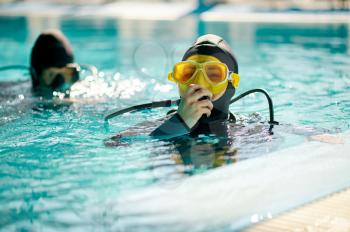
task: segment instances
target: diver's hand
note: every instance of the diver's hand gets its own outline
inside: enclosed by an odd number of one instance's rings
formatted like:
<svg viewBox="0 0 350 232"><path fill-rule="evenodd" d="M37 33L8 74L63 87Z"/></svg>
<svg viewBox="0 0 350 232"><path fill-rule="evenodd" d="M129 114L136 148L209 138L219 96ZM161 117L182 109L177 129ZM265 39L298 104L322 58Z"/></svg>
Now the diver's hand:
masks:
<svg viewBox="0 0 350 232"><path fill-rule="evenodd" d="M212 93L206 89L198 85L190 84L188 89L184 96L183 96L181 100L177 111L180 116L184 121L189 128L192 128L196 124L203 114L205 114L209 117L213 108L213 105L211 101L212 97Z"/></svg>

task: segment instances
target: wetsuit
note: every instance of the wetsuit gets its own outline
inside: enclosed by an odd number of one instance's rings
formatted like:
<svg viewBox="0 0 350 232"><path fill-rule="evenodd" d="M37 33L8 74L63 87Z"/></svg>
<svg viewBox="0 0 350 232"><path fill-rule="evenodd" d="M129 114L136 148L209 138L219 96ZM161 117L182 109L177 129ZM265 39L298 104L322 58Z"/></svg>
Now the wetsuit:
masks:
<svg viewBox="0 0 350 232"><path fill-rule="evenodd" d="M229 106L230 100L233 96L235 92L234 86L233 88L232 85L228 85L228 86L223 96L216 101L213 102L213 109L211 113L210 117L203 115L192 129L187 126L178 113L175 113L150 134L153 137L165 139L168 139L184 135L190 135L191 137L195 137L201 134L214 134L220 136L227 137L228 129L228 123L233 121L234 119L233 115L229 113Z"/></svg>

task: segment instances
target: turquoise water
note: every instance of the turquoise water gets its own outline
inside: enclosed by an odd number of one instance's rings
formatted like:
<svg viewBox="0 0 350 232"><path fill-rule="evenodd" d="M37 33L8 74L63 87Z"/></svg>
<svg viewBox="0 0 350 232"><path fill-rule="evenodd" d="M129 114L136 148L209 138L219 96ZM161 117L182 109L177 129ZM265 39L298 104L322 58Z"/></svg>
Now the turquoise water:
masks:
<svg viewBox="0 0 350 232"><path fill-rule="evenodd" d="M265 88L274 100L276 120L282 124L276 127L272 136L267 134L267 104L263 96L253 95L230 107L240 120L233 143L238 153L226 163L233 163L264 155L305 141L308 135L326 132L342 132L350 129L350 50L349 25L336 24L314 25L231 23L198 22L193 17L178 21L129 21L105 19L56 19L8 18L2 17L0 21L2 32L0 36L0 65L29 64L28 55L38 32L50 25L61 29L71 41L76 55L76 61L83 64L93 64L100 69L100 78L86 78L83 82L73 88L72 95L77 102L65 106L45 103L51 107L43 106L43 100L31 95L29 77L25 72L11 71L0 73L0 161L0 227L3 231L14 230L107 230L111 228L126 229L119 225L118 216L109 216L109 204L124 193L144 190L151 186L161 186L210 171L216 165L213 156L207 147L195 146L191 151L192 165L184 165L172 143L153 140L147 137L127 140L127 146L107 147L103 144L113 135L145 120L153 121L163 117L168 110L164 109L127 114L112 120L108 127L103 120L103 116L112 109L159 99L177 99L177 92L174 86L166 80L166 75L172 64L179 60L184 51L200 33L216 33L227 39L234 51L239 63L241 82L237 95L251 88ZM215 144L216 138L206 138ZM207 143L204 138L196 144ZM216 228L220 232L226 229Z"/></svg>

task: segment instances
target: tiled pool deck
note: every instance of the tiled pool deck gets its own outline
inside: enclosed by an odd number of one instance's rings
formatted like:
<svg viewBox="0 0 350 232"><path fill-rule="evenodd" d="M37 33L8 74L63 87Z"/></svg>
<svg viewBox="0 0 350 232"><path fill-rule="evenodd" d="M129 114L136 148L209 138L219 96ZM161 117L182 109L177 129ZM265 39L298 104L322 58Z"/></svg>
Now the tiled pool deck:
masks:
<svg viewBox="0 0 350 232"><path fill-rule="evenodd" d="M350 231L350 188L348 190L328 196L324 199L311 203L287 213L285 213L274 219L271 219L251 227L244 231L249 232L258 231L256 232L273 231L344 231Z"/></svg>

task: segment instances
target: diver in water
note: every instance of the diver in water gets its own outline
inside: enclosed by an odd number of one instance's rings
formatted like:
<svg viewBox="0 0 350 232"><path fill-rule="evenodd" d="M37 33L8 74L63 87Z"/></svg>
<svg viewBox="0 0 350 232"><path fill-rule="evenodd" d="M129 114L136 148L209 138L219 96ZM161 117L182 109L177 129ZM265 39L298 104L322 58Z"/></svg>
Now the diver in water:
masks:
<svg viewBox="0 0 350 232"><path fill-rule="evenodd" d="M43 97L47 100L52 98L57 99L63 99L67 100L70 96L72 85L85 78L81 79L81 71L91 74L90 76L97 77L98 75L98 70L94 65L86 64L81 64L75 63L72 46L68 40L61 31L53 29L55 30L49 30L40 34L33 45L30 56L30 66L18 65L17 64L2 66L0 68L0 72L10 70L28 70L31 76L32 88L34 94L38 96ZM14 85L23 83L13 82ZM69 100L73 103L73 98Z"/></svg>
<svg viewBox="0 0 350 232"><path fill-rule="evenodd" d="M189 135L193 137L203 134L212 134L227 137L229 122L235 122L235 118L229 111L230 100L234 95L239 83L238 64L229 46L221 37L211 34L207 34L198 38L194 44L185 53L181 62L175 64L172 72L168 74L168 79L175 82L178 86L181 99L177 111L170 116L167 120L150 134L152 136L167 139L184 135Z"/></svg>
<svg viewBox="0 0 350 232"><path fill-rule="evenodd" d="M178 103L178 108L159 121L141 123L104 141L106 146L127 146L131 142L144 142L148 135L155 138L154 142L158 146L158 140L166 140L170 146L160 150L155 149L154 153L171 154L171 159L177 163L187 166L183 170L190 175L198 171L209 168L213 168L258 156L273 151L282 144L284 138L279 133L273 137L272 127L280 124L274 120L273 106L272 101L267 92L261 89L255 89L249 90L234 98L233 97L240 81L237 61L227 43L219 36L208 34L198 38L195 42L185 53L181 62L175 64L173 70L168 74L168 79L174 82L178 85L180 100L168 100L137 105L114 111L105 116L106 121L119 115L138 110L161 107L169 107ZM249 122L242 120L237 122L233 114L229 112L229 105L250 94L255 92L263 93L268 100L270 117L268 122L255 121ZM321 136L315 140L332 141L327 137ZM308 134L301 132L297 133L307 136L319 133L316 131ZM281 126L279 130L288 129L288 125Z"/></svg>
<svg viewBox="0 0 350 232"><path fill-rule="evenodd" d="M33 91L41 96L52 97L55 91L66 95L64 96L69 96L70 87L79 80L80 65L74 63L74 57L72 48L67 38L63 34L63 33L57 30L52 30L41 33L35 42L31 52L30 61L30 69Z"/></svg>
<svg viewBox="0 0 350 232"><path fill-rule="evenodd" d="M125 146L139 136L149 135L157 139L170 141L176 151L176 162L191 167L200 168L204 166L210 168L216 167L249 158L249 144L254 141L252 145L255 157L258 154L265 154L267 150L274 150L281 142L282 136L271 137L273 125L278 125L273 116L273 107L272 100L264 90L258 89L249 90L232 100L240 80L238 72L238 64L228 44L219 36L208 34L198 38L195 42L185 53L181 62L175 64L173 70L168 74L168 79L174 82L179 86L180 101L170 101L155 102L129 107L109 114L104 118L107 120L127 112L135 110L160 107L168 107L174 104L178 104L178 109L168 114L166 118L156 122L145 122L120 133L105 141L106 146ZM247 95L256 92L264 93L269 103L270 119L267 123L260 123L253 126L237 123L234 115L229 112L229 105ZM244 155L240 158L240 150L245 146ZM174 151L169 149L170 154Z"/></svg>
<svg viewBox="0 0 350 232"><path fill-rule="evenodd" d="M178 85L180 97L178 108L175 112L169 113L166 118L156 122L147 122L143 124L139 124L133 128L118 134L105 142L106 146L121 146L125 145L125 138L141 133L148 134L152 137L158 139L171 141L177 153L176 157L179 162L196 167L202 166L213 167L220 166L226 163L231 163L238 150L233 146L233 137L231 134L235 121L235 117L229 111L229 107L231 99L234 95L239 83L238 66L237 62L228 45L221 37L211 34L200 36L193 45L186 52L183 57L181 62L175 64L172 72L168 74L168 79L174 82ZM108 118L115 117L114 113L106 117ZM210 137L197 137L204 134ZM210 138L211 134L215 136Z"/></svg>
<svg viewBox="0 0 350 232"><path fill-rule="evenodd" d="M240 158L237 157L238 151L236 137L236 132L241 130L236 123L236 117L228 110L240 80L238 65L237 61L226 41L217 35L207 34L198 38L195 42L185 53L181 62L175 64L173 70L168 74L168 79L176 83L179 89L180 101L177 111L169 114L167 119L150 134L153 138L166 139L173 143L178 155L176 156L180 163L193 168L186 170L190 174L196 169L201 167L212 168L235 162ZM271 134L265 125L257 125L252 133L259 133L263 138L258 142L266 144L261 147L271 146L269 142ZM272 118L270 122L277 123Z"/></svg>

